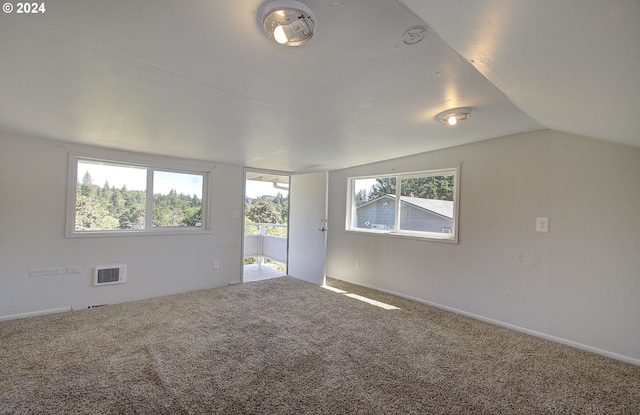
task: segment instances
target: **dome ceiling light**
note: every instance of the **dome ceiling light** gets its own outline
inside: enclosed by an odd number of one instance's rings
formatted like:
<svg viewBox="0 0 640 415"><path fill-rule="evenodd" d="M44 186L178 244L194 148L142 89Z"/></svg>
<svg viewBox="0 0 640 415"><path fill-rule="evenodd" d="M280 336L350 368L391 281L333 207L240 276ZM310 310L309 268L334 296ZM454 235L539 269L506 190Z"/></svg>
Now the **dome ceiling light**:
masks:
<svg viewBox="0 0 640 415"><path fill-rule="evenodd" d="M468 119L470 115L471 109L469 108L458 108L454 109L451 109L440 113L435 117L442 122L451 126L455 125L460 121Z"/></svg>
<svg viewBox="0 0 640 415"><path fill-rule="evenodd" d="M267 36L279 44L290 46L298 46L304 44L313 37L316 24L316 19L314 14L309 7L295 0L276 0L266 5L263 15L263 19L264 29Z"/></svg>

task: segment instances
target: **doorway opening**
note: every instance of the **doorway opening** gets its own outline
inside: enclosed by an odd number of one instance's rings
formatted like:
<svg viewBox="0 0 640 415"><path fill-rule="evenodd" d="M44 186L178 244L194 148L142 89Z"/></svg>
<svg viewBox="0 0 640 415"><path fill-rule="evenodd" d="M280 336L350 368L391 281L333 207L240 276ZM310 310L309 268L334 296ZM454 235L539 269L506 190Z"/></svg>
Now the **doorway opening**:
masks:
<svg viewBox="0 0 640 415"><path fill-rule="evenodd" d="M243 260L243 282L255 281L279 277L287 275L288 254L289 190L290 176L285 173L253 170L245 170L243 242L244 255Z"/></svg>

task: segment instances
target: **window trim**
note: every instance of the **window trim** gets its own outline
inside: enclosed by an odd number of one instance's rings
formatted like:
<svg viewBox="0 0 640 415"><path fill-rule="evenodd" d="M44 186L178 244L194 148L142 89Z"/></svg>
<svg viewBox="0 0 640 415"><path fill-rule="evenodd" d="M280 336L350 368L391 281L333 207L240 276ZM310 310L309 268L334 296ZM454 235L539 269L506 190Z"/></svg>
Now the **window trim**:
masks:
<svg viewBox="0 0 640 415"><path fill-rule="evenodd" d="M211 169L195 168L189 168L186 163L153 163L134 158L119 155L97 156L84 153L69 152L65 233L66 238L106 237L119 236L179 235L186 234L211 234L210 201ZM145 215L145 229L79 231L75 230L78 163L82 161L104 163L116 166L143 168L147 170L147 189L153 189L153 171L203 175L202 210L202 227L187 226L153 227L152 222L153 191L146 192Z"/></svg>
<svg viewBox="0 0 640 415"><path fill-rule="evenodd" d="M373 174L347 177L347 199L345 227L345 232L351 233L413 239L458 244L459 232L459 206L460 184L460 175L461 165L456 166L458 167L410 172L395 173ZM450 234L432 232L401 230L399 225L400 219L400 204L401 180L405 178L418 177L440 176L454 174L453 211L453 222ZM394 220L396 231L356 228L352 226L356 207L353 202L355 194L353 185L356 180L367 179L375 179L378 178L396 178L395 210L396 214Z"/></svg>

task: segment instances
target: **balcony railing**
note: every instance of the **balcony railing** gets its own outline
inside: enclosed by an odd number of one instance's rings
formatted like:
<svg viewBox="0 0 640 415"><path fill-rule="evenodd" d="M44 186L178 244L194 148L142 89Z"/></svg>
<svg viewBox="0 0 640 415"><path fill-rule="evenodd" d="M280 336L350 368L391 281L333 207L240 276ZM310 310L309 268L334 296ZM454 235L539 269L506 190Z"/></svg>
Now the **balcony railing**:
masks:
<svg viewBox="0 0 640 415"><path fill-rule="evenodd" d="M264 259L268 259L286 264L287 262L287 237L269 235L265 232L268 227L283 228L286 230L287 225L264 223L245 223L244 250L244 257L257 257L258 264L262 264ZM258 227L258 233L249 234L246 229L251 226Z"/></svg>

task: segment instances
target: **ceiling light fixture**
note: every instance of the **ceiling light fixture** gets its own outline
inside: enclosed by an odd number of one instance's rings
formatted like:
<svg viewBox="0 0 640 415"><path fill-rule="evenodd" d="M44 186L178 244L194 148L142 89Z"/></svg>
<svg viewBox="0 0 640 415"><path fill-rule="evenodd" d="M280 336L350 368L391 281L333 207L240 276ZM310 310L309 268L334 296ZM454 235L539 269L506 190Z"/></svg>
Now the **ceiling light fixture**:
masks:
<svg viewBox="0 0 640 415"><path fill-rule="evenodd" d="M263 22L265 32L269 38L273 39L276 43L288 46L298 46L305 43L313 37L316 24L316 19L314 14L309 7L295 0L276 0L267 5L263 14Z"/></svg>
<svg viewBox="0 0 640 415"><path fill-rule="evenodd" d="M439 113L436 117L438 119L442 122L451 126L456 125L460 121L468 119L470 115L471 109L469 108L456 108Z"/></svg>

